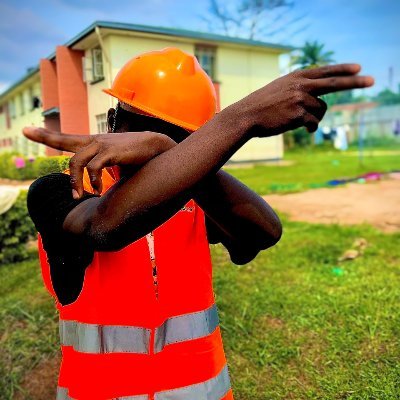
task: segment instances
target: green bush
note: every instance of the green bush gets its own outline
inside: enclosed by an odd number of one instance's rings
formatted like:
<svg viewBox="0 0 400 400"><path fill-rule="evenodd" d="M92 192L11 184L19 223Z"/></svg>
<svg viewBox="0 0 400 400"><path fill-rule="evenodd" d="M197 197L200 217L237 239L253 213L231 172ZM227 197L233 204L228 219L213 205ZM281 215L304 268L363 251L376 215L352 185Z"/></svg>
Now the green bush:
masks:
<svg viewBox="0 0 400 400"><path fill-rule="evenodd" d="M36 230L27 210L26 200L27 196L27 191L22 189L14 205L9 210L0 216L0 246L1 250L0 255L0 264L10 263L24 260L29 257L29 253L27 249L26 244L29 238L34 238L36 234Z"/></svg>
<svg viewBox="0 0 400 400"><path fill-rule="evenodd" d="M15 152L7 152L0 154L0 178L4 178L18 180L24 180L35 179L41 176L54 172L61 172L68 168L70 157L62 155L63 156L41 156L34 158L25 157ZM25 166L18 168L16 164L19 160Z"/></svg>
<svg viewBox="0 0 400 400"><path fill-rule="evenodd" d="M283 135L284 139L285 150L292 149L300 147L302 148L305 147L312 145L312 141L313 135L308 132L304 127L303 127L287 132L284 136Z"/></svg>

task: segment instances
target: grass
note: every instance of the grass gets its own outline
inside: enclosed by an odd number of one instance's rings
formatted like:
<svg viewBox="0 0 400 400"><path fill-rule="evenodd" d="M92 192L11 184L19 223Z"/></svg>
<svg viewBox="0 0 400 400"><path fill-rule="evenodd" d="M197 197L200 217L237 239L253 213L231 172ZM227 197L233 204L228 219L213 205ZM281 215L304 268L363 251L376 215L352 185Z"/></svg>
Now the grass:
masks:
<svg viewBox="0 0 400 400"><path fill-rule="evenodd" d="M235 400L296 399L311 399L386 400L399 399L400 377L400 253L398 249L400 234L385 235L368 226L344 227L333 225L315 225L291 222L284 219L284 236L277 246L260 254L253 262L241 267L233 266L223 246L211 246L214 265L214 285ZM56 312L53 302L43 286L36 252L29 261L0 267L0 400L9 400L16 398L41 400L41 397L29 397L24 379L57 355L59 350ZM286 167L257 166L251 169L232 169L231 172L261 194L271 192L269 184L300 183L304 186L343 176L353 176L372 170L386 171L400 168L397 156L367 156L363 167L359 167L357 157L331 152L300 153L287 155L296 164ZM368 246L363 256L351 261L339 264L337 259L359 236L368 240ZM55 386L56 382L43 381L43 385Z"/></svg>
<svg viewBox="0 0 400 400"><path fill-rule="evenodd" d="M254 261L243 267L237 267L231 264L224 249L220 247L214 248L214 260L217 267L215 278L217 301L223 326L223 335L236 399L398 399L400 383L400 335L399 287L400 283L398 246L400 235L383 235L368 227L350 228L286 222L284 236L276 247L258 256ZM337 258L360 236L366 238L369 245L363 257L338 266ZM337 267L343 273L337 275Z"/></svg>
<svg viewBox="0 0 400 400"><path fill-rule="evenodd" d="M252 168L233 168L229 165L224 169L242 181L244 183L260 194L265 194L277 192L281 193L302 191L309 188L321 186L330 180L347 177L352 178L372 171L387 172L395 169L400 170L399 154L394 154L382 155L382 151L375 156L373 151L369 150L365 152L363 164L361 166L356 152L341 153L337 151L320 151L311 149L286 154L285 160L293 162L293 165L286 166L274 165L276 166L262 165L257 165Z"/></svg>
<svg viewBox="0 0 400 400"><path fill-rule="evenodd" d="M36 252L30 260L14 264L4 265L0 268L0 374L0 399L11 400L21 390L20 385L21 380L26 373L35 368L38 363L45 358L54 355L59 349L57 316L53 302L45 290L42 281Z"/></svg>
<svg viewBox="0 0 400 400"><path fill-rule="evenodd" d="M226 353L236 400L295 399L397 399L400 385L400 276L399 271L400 255L398 251L399 234L384 235L366 226L355 227L325 226L285 221L284 237L277 246L259 255L253 262L241 267L232 265L224 248L220 246L212 246L214 266L214 282ZM1 267L1 281L2 293L0 297L1 316L0 323L2 353L0 375L7 378L0 382L0 399L11 399L20 389L20 380L44 358L53 356L58 352L57 321L53 303L43 287L37 260L33 260ZM369 242L364 256L350 262L338 264L337 259L360 235Z"/></svg>

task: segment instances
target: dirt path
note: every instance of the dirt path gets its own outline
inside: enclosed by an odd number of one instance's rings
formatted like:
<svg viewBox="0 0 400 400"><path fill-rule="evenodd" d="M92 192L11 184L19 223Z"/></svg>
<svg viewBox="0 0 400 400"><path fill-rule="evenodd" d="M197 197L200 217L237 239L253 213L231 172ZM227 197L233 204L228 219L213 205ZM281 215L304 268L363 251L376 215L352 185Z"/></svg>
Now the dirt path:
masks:
<svg viewBox="0 0 400 400"><path fill-rule="evenodd" d="M283 195L268 195L264 197L274 208L289 215L291 220L315 223L334 223L350 225L364 223L370 224L385 232L400 232L400 180L386 180L380 182L365 184L350 184L346 186L332 189L317 189L299 193Z"/></svg>

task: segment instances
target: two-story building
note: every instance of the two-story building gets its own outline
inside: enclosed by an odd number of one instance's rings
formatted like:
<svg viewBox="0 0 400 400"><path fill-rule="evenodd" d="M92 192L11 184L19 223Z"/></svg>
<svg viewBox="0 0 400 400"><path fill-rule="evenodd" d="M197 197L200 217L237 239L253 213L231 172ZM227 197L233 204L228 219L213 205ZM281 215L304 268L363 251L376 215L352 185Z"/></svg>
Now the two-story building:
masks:
<svg viewBox="0 0 400 400"><path fill-rule="evenodd" d="M292 50L292 47L207 33L176 29L109 22L96 22L61 46L57 46L54 53L40 61L39 66L29 70L25 76L0 95L0 150L16 150L24 155L59 154L55 150L27 141L21 132L22 127L29 125L42 126L65 133L74 133L85 134L106 132L106 113L109 107L115 106L115 99L102 92L102 89L111 87L112 81L120 69L130 58L142 52L174 46L195 55L215 84L221 109L231 104L271 81L279 76L279 56ZM283 145L282 136L265 139L253 139L232 157L232 161L279 159L283 157Z"/></svg>

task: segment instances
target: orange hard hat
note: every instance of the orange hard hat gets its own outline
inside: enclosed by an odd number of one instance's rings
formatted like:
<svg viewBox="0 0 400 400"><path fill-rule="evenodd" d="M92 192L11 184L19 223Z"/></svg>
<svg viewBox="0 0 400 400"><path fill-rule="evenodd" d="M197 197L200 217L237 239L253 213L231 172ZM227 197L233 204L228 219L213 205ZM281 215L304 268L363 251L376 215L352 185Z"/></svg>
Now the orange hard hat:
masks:
<svg viewBox="0 0 400 400"><path fill-rule="evenodd" d="M111 89L103 89L103 91L136 108L151 115L189 130L193 132L213 117L216 111L216 93L212 81L199 64L195 56L182 51L176 48L166 48L162 50L147 52L137 56L127 62L121 69L114 80Z"/></svg>

